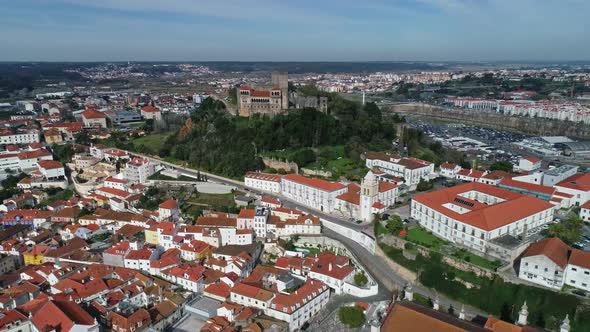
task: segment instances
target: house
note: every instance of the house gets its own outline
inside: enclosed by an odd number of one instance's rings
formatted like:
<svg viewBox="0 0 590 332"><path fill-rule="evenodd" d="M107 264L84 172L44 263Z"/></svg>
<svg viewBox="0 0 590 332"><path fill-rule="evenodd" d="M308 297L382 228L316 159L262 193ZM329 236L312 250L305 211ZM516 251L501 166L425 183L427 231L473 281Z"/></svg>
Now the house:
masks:
<svg viewBox="0 0 590 332"><path fill-rule="evenodd" d="M122 332L138 332L143 330L149 327L151 323L151 319L150 314L144 308L140 308L129 314L126 314L114 311L109 311L107 316L107 320L109 321L113 331Z"/></svg>
<svg viewBox="0 0 590 332"><path fill-rule="evenodd" d="M458 165L446 162L445 162L440 165L440 175L446 178L453 179L457 178L457 174L462 168Z"/></svg>
<svg viewBox="0 0 590 332"><path fill-rule="evenodd" d="M84 127L90 128L94 127L103 128L107 128L107 120L106 122L107 117L104 113L100 112L93 108L88 108L83 112L81 114Z"/></svg>
<svg viewBox="0 0 590 332"><path fill-rule="evenodd" d="M541 164L542 160L540 158L534 157L521 157L519 160L518 170L523 171L528 171L526 172L534 171L541 168Z"/></svg>
<svg viewBox="0 0 590 332"><path fill-rule="evenodd" d="M99 332L99 326L97 321L73 301L57 300L52 300L49 298L38 298L19 307L20 311L29 315L32 322L39 331L61 331L66 332L70 331L83 332Z"/></svg>
<svg viewBox="0 0 590 332"><path fill-rule="evenodd" d="M179 285L185 289L195 292L201 292L204 287L204 275L205 267L198 265L194 266L186 265L181 265L179 266L175 266L169 269L162 271L162 277L167 280Z"/></svg>
<svg viewBox="0 0 590 332"><path fill-rule="evenodd" d="M547 287L556 289L560 289L565 285L581 289L586 291L590 291L590 253L568 247L564 242L557 238L549 238L531 244L522 255L519 266L519 278Z"/></svg>
<svg viewBox="0 0 590 332"><path fill-rule="evenodd" d="M170 221L178 221L180 213L179 206L177 201L173 199L169 199L159 205L158 210L160 222L165 220Z"/></svg>
<svg viewBox="0 0 590 332"><path fill-rule="evenodd" d="M590 173L579 173L569 177L562 181L554 185L558 192L564 193L572 195L571 202L576 205L580 206L590 200Z"/></svg>
<svg viewBox="0 0 590 332"><path fill-rule="evenodd" d="M143 184L147 183L149 176L153 175L156 171L155 167L155 163L146 158L141 158L135 157L126 164L126 168L123 171L123 178L127 180L131 184Z"/></svg>
<svg viewBox="0 0 590 332"><path fill-rule="evenodd" d="M580 214L579 212L580 219L586 222L590 222L590 202L587 202L580 206Z"/></svg>
<svg viewBox="0 0 590 332"><path fill-rule="evenodd" d="M53 160L39 160L38 165L39 169L44 178L48 180L52 180L63 179L65 176L65 172L63 164L61 162Z"/></svg>
<svg viewBox="0 0 590 332"><path fill-rule="evenodd" d="M128 251L130 252L125 256L124 263L124 267L128 268L146 271L150 271L151 262L156 259L157 255L157 251L144 248L136 249Z"/></svg>
<svg viewBox="0 0 590 332"><path fill-rule="evenodd" d="M62 135L60 131L54 128L53 128L46 130L44 133L45 142L49 145L56 144L63 142Z"/></svg>
<svg viewBox="0 0 590 332"><path fill-rule="evenodd" d="M370 169L375 169L396 177L404 178L404 183L414 189L421 180L429 180L435 175L433 163L415 158L409 158L377 152L367 152L365 155L366 166Z"/></svg>
<svg viewBox="0 0 590 332"><path fill-rule="evenodd" d="M486 172L474 169L463 169L457 172L457 179L462 181L469 182L473 182L480 181L478 180L486 174L488 174Z"/></svg>
<svg viewBox="0 0 590 332"><path fill-rule="evenodd" d="M155 121L160 121L162 117L162 114L159 108L152 106L145 106L141 108L141 115L145 120L151 119Z"/></svg>

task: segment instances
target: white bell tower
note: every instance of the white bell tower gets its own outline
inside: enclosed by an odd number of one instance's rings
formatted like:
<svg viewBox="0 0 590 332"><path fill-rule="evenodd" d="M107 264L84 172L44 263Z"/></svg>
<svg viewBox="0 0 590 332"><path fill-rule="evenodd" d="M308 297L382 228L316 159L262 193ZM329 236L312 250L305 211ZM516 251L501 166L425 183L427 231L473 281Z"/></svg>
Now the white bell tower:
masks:
<svg viewBox="0 0 590 332"><path fill-rule="evenodd" d="M372 221L373 216L372 211L372 206L378 199L378 182L376 177L373 172L369 170L365 177L363 179L361 183L360 202L360 217L362 221Z"/></svg>

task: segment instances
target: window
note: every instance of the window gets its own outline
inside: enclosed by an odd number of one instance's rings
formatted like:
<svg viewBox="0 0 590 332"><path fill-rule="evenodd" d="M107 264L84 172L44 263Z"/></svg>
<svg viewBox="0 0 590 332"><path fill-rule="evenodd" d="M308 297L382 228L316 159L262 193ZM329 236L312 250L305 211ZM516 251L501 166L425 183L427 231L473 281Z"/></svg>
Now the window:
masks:
<svg viewBox="0 0 590 332"><path fill-rule="evenodd" d="M577 271L577 268L573 268L572 266L572 271Z"/></svg>

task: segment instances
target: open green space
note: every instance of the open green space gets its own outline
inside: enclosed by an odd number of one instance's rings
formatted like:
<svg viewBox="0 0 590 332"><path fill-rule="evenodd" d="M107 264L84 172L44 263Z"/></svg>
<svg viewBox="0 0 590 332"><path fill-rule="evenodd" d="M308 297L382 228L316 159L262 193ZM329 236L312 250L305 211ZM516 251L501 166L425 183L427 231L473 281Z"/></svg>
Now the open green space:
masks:
<svg viewBox="0 0 590 332"><path fill-rule="evenodd" d="M470 252L465 249L459 249L452 255L455 257L470 263L487 269L494 270L500 266L501 262L498 260L493 261L477 255Z"/></svg>
<svg viewBox="0 0 590 332"><path fill-rule="evenodd" d="M156 155L160 149L163 145L166 140L172 133L170 132L164 132L162 133L158 133L150 134L137 138L131 140L131 143L137 148L141 149L140 146L144 146L147 150L151 151Z"/></svg>
<svg viewBox="0 0 590 332"><path fill-rule="evenodd" d="M234 197L234 193L218 194L196 193L189 198L188 203L194 203L198 205L205 205L213 207L230 206L235 206Z"/></svg>
<svg viewBox="0 0 590 332"><path fill-rule="evenodd" d="M437 237L423 228L418 226L408 230L406 235L404 238L409 241L423 246L429 248L436 250L439 250L442 245L446 243L445 241Z"/></svg>

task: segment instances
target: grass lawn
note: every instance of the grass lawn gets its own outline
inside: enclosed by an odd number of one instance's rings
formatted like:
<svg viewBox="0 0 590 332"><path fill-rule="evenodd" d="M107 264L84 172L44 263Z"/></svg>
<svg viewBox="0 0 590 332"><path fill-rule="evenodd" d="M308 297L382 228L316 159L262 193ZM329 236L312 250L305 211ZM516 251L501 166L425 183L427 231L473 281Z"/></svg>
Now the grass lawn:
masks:
<svg viewBox="0 0 590 332"><path fill-rule="evenodd" d="M165 132L163 133L151 134L135 139L131 141L136 147L140 145L144 145L153 151L157 153L167 138L172 132Z"/></svg>
<svg viewBox="0 0 590 332"><path fill-rule="evenodd" d="M439 249L441 245L446 242L430 233L424 229L420 227L415 227L408 230L405 239L409 241L423 246L428 248L435 249Z"/></svg>
<svg viewBox="0 0 590 332"><path fill-rule="evenodd" d="M375 221L374 229L374 233L375 237L377 237L382 234L387 234L389 233L386 227L378 220Z"/></svg>
<svg viewBox="0 0 590 332"><path fill-rule="evenodd" d="M194 195L187 201L194 203L201 204L205 204L211 206L231 206L235 205L234 198L234 193L220 194L213 194L199 193Z"/></svg>
<svg viewBox="0 0 590 332"><path fill-rule="evenodd" d="M476 265L487 269L494 270L501 265L501 261L492 261L483 257L474 254L466 250L462 249L455 252L453 256Z"/></svg>

